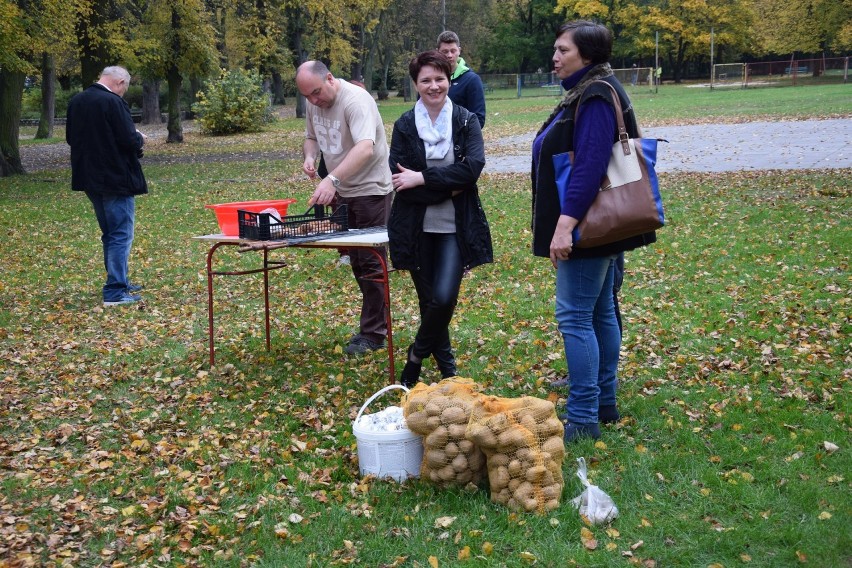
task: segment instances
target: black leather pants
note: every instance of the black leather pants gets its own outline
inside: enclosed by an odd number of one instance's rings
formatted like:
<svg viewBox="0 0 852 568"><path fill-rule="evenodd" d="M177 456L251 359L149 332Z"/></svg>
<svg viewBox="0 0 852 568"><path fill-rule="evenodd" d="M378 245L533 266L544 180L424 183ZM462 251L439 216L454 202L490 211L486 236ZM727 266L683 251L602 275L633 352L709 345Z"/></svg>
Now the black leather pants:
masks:
<svg viewBox="0 0 852 568"><path fill-rule="evenodd" d="M449 326L457 303L463 272L461 254L455 234L427 233L423 232L420 239L420 269L410 273L418 295L421 321L412 350L413 355L421 359L433 356L443 376L447 377L456 375L455 360L450 341Z"/></svg>

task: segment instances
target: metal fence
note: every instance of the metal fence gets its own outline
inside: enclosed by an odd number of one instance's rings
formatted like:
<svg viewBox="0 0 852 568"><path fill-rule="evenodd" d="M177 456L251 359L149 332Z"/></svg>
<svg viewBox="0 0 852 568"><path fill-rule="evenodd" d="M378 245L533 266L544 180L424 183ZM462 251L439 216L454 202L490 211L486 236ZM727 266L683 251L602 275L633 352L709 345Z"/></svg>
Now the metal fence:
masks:
<svg viewBox="0 0 852 568"><path fill-rule="evenodd" d="M486 99L501 99L531 97L561 97L564 93L559 79L554 72L541 72L539 73L505 74L480 74L484 86ZM652 68L638 68L612 69L617 79L626 87L653 87L653 72Z"/></svg>
<svg viewBox="0 0 852 568"><path fill-rule="evenodd" d="M837 58L793 59L783 61L778 61L737 64L742 66L743 71L739 73L732 73L733 66L729 64L722 64L714 66L714 77L715 81L711 81L711 88L728 86L753 87L763 87L839 83L849 83L849 57L839 57Z"/></svg>

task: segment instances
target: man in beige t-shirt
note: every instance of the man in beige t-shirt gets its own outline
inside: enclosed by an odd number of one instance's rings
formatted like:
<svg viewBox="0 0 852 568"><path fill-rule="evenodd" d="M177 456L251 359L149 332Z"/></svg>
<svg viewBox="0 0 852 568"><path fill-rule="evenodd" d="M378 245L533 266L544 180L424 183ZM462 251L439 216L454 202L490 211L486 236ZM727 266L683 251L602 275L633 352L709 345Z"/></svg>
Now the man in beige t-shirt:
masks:
<svg viewBox="0 0 852 568"><path fill-rule="evenodd" d="M307 61L297 69L296 86L307 101L303 171L312 179L317 178L316 163L321 153L329 173L321 180L308 203L326 205L336 198L338 203L348 205L349 228L362 228L387 225L393 198L385 128L372 95L365 90L334 76L321 61ZM344 350L350 354L361 354L384 347L387 332L384 288L382 284L363 279L382 271L378 260L369 250L350 249L352 271L363 294L359 333L352 337Z"/></svg>

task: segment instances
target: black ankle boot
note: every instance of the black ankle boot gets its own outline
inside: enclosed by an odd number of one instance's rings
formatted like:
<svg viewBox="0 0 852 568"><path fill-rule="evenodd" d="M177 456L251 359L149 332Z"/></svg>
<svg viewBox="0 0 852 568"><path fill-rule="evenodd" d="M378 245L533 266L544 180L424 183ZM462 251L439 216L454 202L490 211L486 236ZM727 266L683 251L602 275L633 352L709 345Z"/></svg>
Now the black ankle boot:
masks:
<svg viewBox="0 0 852 568"><path fill-rule="evenodd" d="M448 346L440 350L434 351L432 355L440 372L443 379L454 377L458 375L453 353L450 347Z"/></svg>
<svg viewBox="0 0 852 568"><path fill-rule="evenodd" d="M616 405L601 405L598 410L599 422L604 424L617 423L621 418Z"/></svg>
<svg viewBox="0 0 852 568"><path fill-rule="evenodd" d="M417 363L413 362L412 359L413 343L408 349L406 363L400 375L400 383L404 386L410 388L416 385L419 380L422 365L422 361Z"/></svg>

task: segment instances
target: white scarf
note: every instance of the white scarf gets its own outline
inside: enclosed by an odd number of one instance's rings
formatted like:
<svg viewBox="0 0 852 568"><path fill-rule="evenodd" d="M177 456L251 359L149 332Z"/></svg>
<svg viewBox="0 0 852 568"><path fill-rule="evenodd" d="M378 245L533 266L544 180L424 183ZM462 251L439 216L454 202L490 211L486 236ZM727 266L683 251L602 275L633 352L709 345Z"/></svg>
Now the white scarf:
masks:
<svg viewBox="0 0 852 568"><path fill-rule="evenodd" d="M414 109L415 123L419 136L424 142L427 159L443 159L451 147L452 131L451 119L452 111L452 101L447 97L438 117L433 126L429 113L421 99L416 102Z"/></svg>

